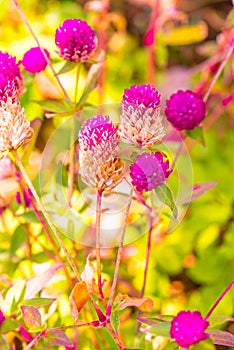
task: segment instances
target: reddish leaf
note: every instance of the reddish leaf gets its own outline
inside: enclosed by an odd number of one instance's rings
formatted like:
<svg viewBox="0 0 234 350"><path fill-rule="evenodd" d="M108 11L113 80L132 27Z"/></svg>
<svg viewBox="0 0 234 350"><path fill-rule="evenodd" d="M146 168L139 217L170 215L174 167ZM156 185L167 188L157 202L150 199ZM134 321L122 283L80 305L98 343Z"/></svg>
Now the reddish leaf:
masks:
<svg viewBox="0 0 234 350"><path fill-rule="evenodd" d="M134 306L140 309L139 310L148 312L152 310L153 308L153 301L149 298L139 298L129 297L128 295L124 295L119 293L116 297L115 300L115 304L119 304L118 309L121 310L125 309L126 307L133 306Z"/></svg>
<svg viewBox="0 0 234 350"><path fill-rule="evenodd" d="M64 266L64 264L58 263L56 263L56 264L49 268L49 269L38 276L35 277L28 281L26 288L25 299L29 299L34 297L37 293L41 291L44 287L50 280L55 274L56 272Z"/></svg>
<svg viewBox="0 0 234 350"><path fill-rule="evenodd" d="M210 337L212 340L214 344L227 346L234 347L234 335L230 333L224 331L218 330L214 330L216 331L210 331L209 333Z"/></svg>
<svg viewBox="0 0 234 350"><path fill-rule="evenodd" d="M53 329L48 331L47 339L46 341L47 345L59 345L67 347L72 347L73 345L73 344L64 332L63 332L59 330Z"/></svg>
<svg viewBox="0 0 234 350"><path fill-rule="evenodd" d="M75 286L72 291L69 299L71 312L72 317L77 321L79 312L84 306L88 300L89 299L89 295L86 283L83 280L82 282L78 282Z"/></svg>
<svg viewBox="0 0 234 350"><path fill-rule="evenodd" d="M187 190L186 192L193 193L188 197L182 198L179 203L180 204L184 204L189 203L199 198L200 197L215 186L217 185L217 182L204 182L206 183L195 184L191 190Z"/></svg>
<svg viewBox="0 0 234 350"><path fill-rule="evenodd" d="M25 323L28 328L36 327L40 327L41 325L41 315L38 309L32 306L21 306L22 315Z"/></svg>

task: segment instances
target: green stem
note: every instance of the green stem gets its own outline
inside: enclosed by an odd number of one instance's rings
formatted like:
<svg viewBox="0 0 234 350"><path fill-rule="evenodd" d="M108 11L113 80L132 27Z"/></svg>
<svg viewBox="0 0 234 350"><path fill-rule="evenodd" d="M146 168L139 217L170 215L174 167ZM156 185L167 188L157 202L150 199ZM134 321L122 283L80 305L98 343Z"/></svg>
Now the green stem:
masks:
<svg viewBox="0 0 234 350"><path fill-rule="evenodd" d="M37 37L27 19L17 0L13 0L14 3L23 21L27 27L29 31L35 40L43 55L46 61L59 85L65 97L70 101L71 101L70 98L62 84L57 74L56 73L50 60L44 51Z"/></svg>
<svg viewBox="0 0 234 350"><path fill-rule="evenodd" d="M116 264L115 269L113 281L111 289L108 303L106 311L106 315L108 321L109 319L111 314L114 297L117 283L118 277L119 267L122 255L124 239L126 228L127 220L131 204L131 200L130 200L126 209L124 219L124 223L123 225L121 237L116 260Z"/></svg>
<svg viewBox="0 0 234 350"><path fill-rule="evenodd" d="M97 269L98 285L101 299L105 298L104 297L102 290L101 270L101 266L100 247L100 231L101 213L101 204L102 194L102 190L98 190L97 193L96 213L96 257Z"/></svg>
<svg viewBox="0 0 234 350"><path fill-rule="evenodd" d="M25 181L32 193L34 197L39 209L43 214L49 226L57 240L65 255L69 264L73 271L78 281L81 281L81 278L76 266L68 251L61 238L59 233L52 222L48 214L33 185L21 161L17 152L18 151L12 150L11 153L13 156L16 164L21 172L22 175Z"/></svg>

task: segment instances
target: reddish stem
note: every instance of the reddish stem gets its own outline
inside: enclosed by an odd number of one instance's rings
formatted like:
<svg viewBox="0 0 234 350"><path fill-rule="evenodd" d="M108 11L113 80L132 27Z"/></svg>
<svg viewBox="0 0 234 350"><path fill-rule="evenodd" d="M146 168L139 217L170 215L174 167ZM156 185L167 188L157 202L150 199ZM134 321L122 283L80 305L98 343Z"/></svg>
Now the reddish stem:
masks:
<svg viewBox="0 0 234 350"><path fill-rule="evenodd" d="M216 81L220 75L227 61L233 52L234 46L234 38L233 36L230 42L227 46L228 49L227 50L222 61L221 62L218 69L213 77L203 98L205 102L206 102L208 98L212 88Z"/></svg>
<svg viewBox="0 0 234 350"><path fill-rule="evenodd" d="M207 314L204 319L207 320L213 312L214 310L218 305L223 298L232 287L234 284L234 280L233 280L224 291L219 297L211 308Z"/></svg>

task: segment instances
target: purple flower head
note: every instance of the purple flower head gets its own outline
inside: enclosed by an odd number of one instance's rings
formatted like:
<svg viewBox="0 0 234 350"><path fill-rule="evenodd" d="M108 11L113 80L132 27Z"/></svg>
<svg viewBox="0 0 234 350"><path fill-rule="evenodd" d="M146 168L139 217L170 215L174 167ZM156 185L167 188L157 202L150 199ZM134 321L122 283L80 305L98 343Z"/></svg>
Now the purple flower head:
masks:
<svg viewBox="0 0 234 350"><path fill-rule="evenodd" d="M161 105L160 98L160 96L158 92L153 86L147 85L134 85L127 89L124 90L124 94L122 98L122 104L123 106L134 105L143 105L148 108L159 109Z"/></svg>
<svg viewBox="0 0 234 350"><path fill-rule="evenodd" d="M42 71L45 70L46 67L48 63L47 62L44 56L40 47L33 47L24 54L23 58L22 63L26 71L30 72L31 73L37 73ZM43 49L47 57L50 58L50 56L49 52L45 49Z"/></svg>
<svg viewBox="0 0 234 350"><path fill-rule="evenodd" d="M83 62L87 61L90 56L96 48L96 36L94 31L86 22L79 19L66 19L62 24L56 31L55 38L55 42L59 49L59 55L64 59L69 61L78 62Z"/></svg>
<svg viewBox="0 0 234 350"><path fill-rule="evenodd" d="M166 181L170 174L171 174L172 170L169 170L169 162L167 159L164 163L163 159L163 155L159 152L154 153L144 153L138 156L137 157L134 162L130 167L130 175L132 179L132 185L136 187L139 192L145 191L149 191L161 185Z"/></svg>
<svg viewBox="0 0 234 350"><path fill-rule="evenodd" d="M171 95L170 99L166 101L166 106L165 113L168 120L176 129L181 130L189 130L193 129L200 124L206 115L206 105L200 95L189 90L184 91L180 90L175 93Z"/></svg>
<svg viewBox="0 0 234 350"><path fill-rule="evenodd" d="M16 58L11 56L7 53L4 53L0 51L0 101L4 101L5 102L8 96L16 98L17 97L21 94L23 86L23 78L19 68L19 63L16 62Z"/></svg>
<svg viewBox="0 0 234 350"><path fill-rule="evenodd" d="M192 345L208 338L209 334L205 332L209 325L208 321L202 318L200 312L196 311L180 311L174 318L171 324L170 334L172 338L174 338L178 345L186 349Z"/></svg>
<svg viewBox="0 0 234 350"><path fill-rule="evenodd" d="M107 143L109 140L113 142L115 148L118 142L119 144L119 137L117 133L117 128L109 121L109 116L104 116L98 115L88 120L84 123L85 127L81 129L79 135L79 139L81 147L85 150L92 150L98 145Z"/></svg>

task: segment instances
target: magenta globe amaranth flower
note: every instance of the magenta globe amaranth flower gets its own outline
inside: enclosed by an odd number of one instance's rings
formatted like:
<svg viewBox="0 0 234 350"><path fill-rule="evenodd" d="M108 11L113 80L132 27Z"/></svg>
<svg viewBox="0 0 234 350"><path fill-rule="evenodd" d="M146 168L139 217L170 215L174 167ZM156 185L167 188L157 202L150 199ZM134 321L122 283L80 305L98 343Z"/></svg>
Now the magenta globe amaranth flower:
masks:
<svg viewBox="0 0 234 350"><path fill-rule="evenodd" d="M144 153L138 156L137 157L134 162L130 167L130 175L132 179L132 183L136 188L139 192L145 191L149 191L163 184L167 179L172 172L169 168L169 162L167 159L164 163L163 156L159 151L155 153Z"/></svg>
<svg viewBox="0 0 234 350"><path fill-rule="evenodd" d="M180 90L175 93L171 95L170 99L166 101L165 113L168 120L176 129L181 130L189 130L193 129L197 126L202 122L206 115L206 105L201 96L196 93L189 90L184 91Z"/></svg>
<svg viewBox="0 0 234 350"><path fill-rule="evenodd" d="M19 63L16 62L16 58L11 56L7 53L4 53L0 51L0 100L2 101L6 101L8 96L13 97L11 98L16 98L22 93L23 87L23 78L19 68Z"/></svg>
<svg viewBox="0 0 234 350"><path fill-rule="evenodd" d="M117 132L117 128L110 121L108 116L105 117L98 115L85 122L85 126L80 130L79 137L79 156L80 168L79 172L83 181L88 185L95 187L99 190L109 190L113 188L122 180L121 176L123 169L123 164L119 155L119 144L120 140Z"/></svg>
<svg viewBox="0 0 234 350"><path fill-rule="evenodd" d="M87 61L95 49L97 40L94 30L89 26L86 22L79 19L66 19L62 24L56 31L55 38L55 42L59 49L59 54L63 59L74 62L83 62Z"/></svg>
<svg viewBox="0 0 234 350"><path fill-rule="evenodd" d="M186 349L190 346L194 344L204 340L208 338L209 334L205 332L209 325L209 322L201 316L200 312L196 311L180 311L174 318L171 324L170 334L172 338L176 341L178 345Z"/></svg>
<svg viewBox="0 0 234 350"><path fill-rule="evenodd" d="M23 59L21 63L22 63L26 71L30 72L31 73L38 73L44 70L45 70L46 67L48 63L40 47L33 47L24 54ZM42 49L49 60L50 56L49 52L45 49Z"/></svg>
<svg viewBox="0 0 234 350"><path fill-rule="evenodd" d="M124 94L121 101L122 109L120 120L121 123L120 128L120 137L127 142L144 148L149 147L154 144L160 142L164 135L164 128L162 124L162 118L160 115L160 108L161 104L160 100L160 96L157 90L153 86L147 85L134 85L129 88L124 90Z"/></svg>

